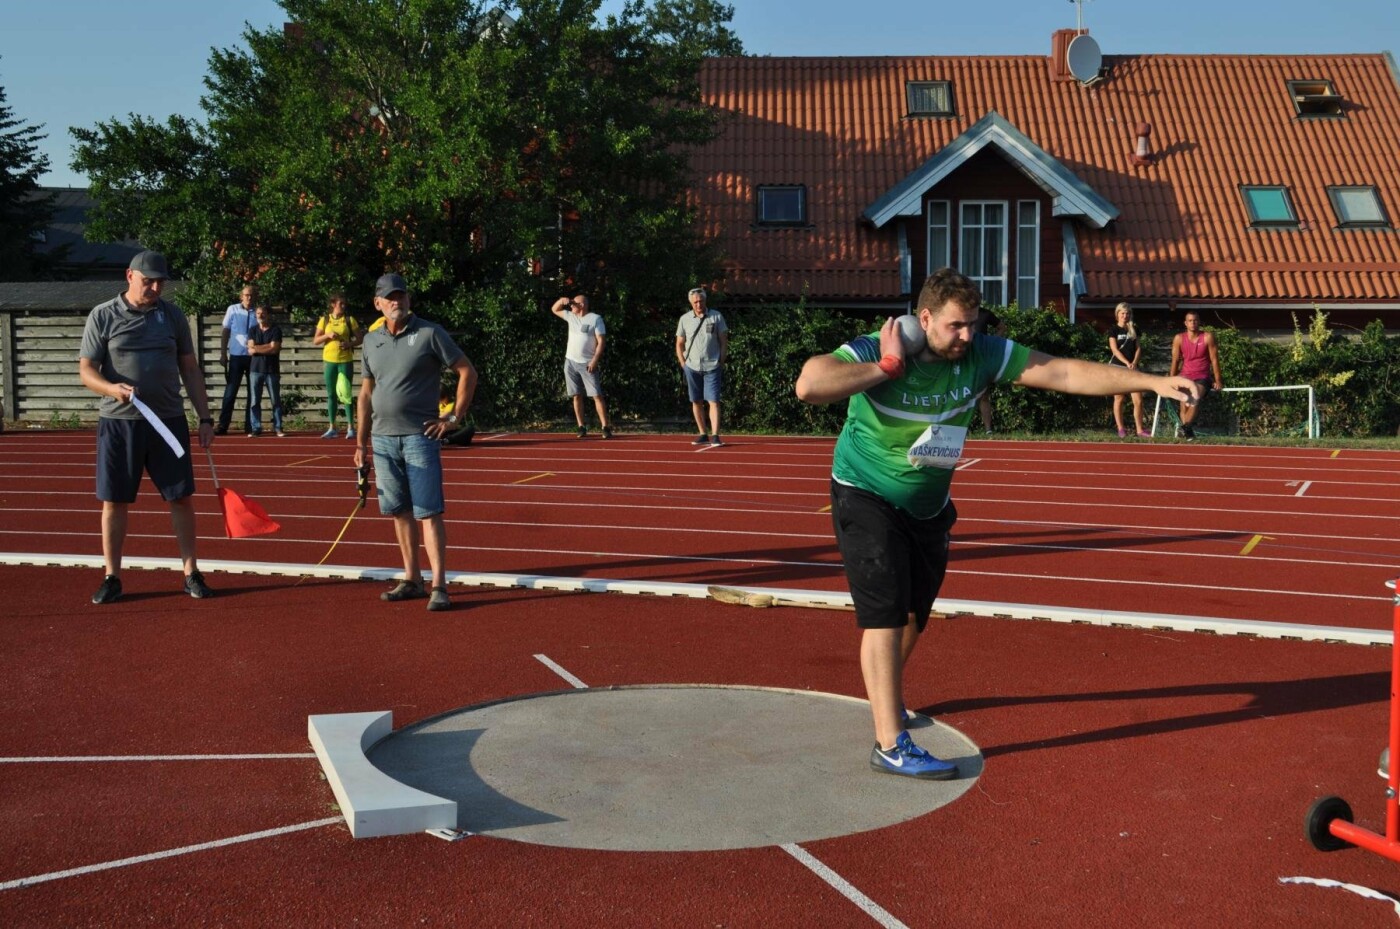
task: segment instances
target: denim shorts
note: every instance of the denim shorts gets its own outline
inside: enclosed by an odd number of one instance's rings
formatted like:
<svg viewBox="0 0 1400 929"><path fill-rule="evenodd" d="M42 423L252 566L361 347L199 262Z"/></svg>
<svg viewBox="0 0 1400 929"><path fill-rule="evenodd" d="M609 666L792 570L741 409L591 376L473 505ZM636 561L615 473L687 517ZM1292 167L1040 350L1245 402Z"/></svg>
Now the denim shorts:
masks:
<svg viewBox="0 0 1400 929"><path fill-rule="evenodd" d="M723 378L722 369L718 368L708 371L699 371L691 368L687 365L683 368L689 396L690 402L695 403L703 401L715 403L719 402Z"/></svg>
<svg viewBox="0 0 1400 929"><path fill-rule="evenodd" d="M372 434L377 496L381 513L390 517L403 512L411 505L414 517L421 520L441 514L444 510L443 483L439 441L420 434L393 436Z"/></svg>

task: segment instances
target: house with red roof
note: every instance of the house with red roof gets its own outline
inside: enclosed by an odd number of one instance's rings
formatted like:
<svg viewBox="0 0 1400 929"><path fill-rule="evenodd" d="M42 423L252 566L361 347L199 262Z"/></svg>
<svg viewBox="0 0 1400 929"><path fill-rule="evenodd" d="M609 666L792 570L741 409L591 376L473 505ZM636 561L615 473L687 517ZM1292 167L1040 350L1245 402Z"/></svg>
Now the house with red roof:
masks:
<svg viewBox="0 0 1400 929"><path fill-rule="evenodd" d="M1074 319L1107 320L1118 301L1131 302L1140 318L1177 321L1191 307L1209 324L1276 328L1320 305L1338 325L1363 325L1377 316L1400 328L1400 73L1391 54L1313 55L1102 55L1084 30L1062 30L1052 35L1050 56L938 57L723 58L707 60L701 72L702 98L722 115L719 138L693 155L693 194L705 235L718 243L725 260L719 288L733 305L795 300L867 312L904 312L931 270L950 264L977 280L988 303L1054 307Z"/></svg>

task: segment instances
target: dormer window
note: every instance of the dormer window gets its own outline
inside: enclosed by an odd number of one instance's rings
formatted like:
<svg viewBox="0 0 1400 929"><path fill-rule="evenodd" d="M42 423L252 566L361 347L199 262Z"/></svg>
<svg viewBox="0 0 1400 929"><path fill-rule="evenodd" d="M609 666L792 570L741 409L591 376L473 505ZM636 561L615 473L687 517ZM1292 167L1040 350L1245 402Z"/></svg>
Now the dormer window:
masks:
<svg viewBox="0 0 1400 929"><path fill-rule="evenodd" d="M1329 186L1327 190L1340 227L1358 227L1387 228L1389 223L1378 196L1377 189L1371 186Z"/></svg>
<svg viewBox="0 0 1400 929"><path fill-rule="evenodd" d="M1251 225L1255 227L1297 227L1297 218L1286 187L1280 186L1248 186L1241 188L1248 211Z"/></svg>
<svg viewBox="0 0 1400 929"><path fill-rule="evenodd" d="M807 224L805 186L799 185L767 185L758 187L757 219L758 225L773 226L800 226Z"/></svg>
<svg viewBox="0 0 1400 929"><path fill-rule="evenodd" d="M912 117L951 117L955 115L951 81L912 81L906 83L908 115Z"/></svg>
<svg viewBox="0 0 1400 929"><path fill-rule="evenodd" d="M1343 117L1343 98L1337 94L1330 80L1293 80L1288 82L1288 90L1297 115L1301 117Z"/></svg>

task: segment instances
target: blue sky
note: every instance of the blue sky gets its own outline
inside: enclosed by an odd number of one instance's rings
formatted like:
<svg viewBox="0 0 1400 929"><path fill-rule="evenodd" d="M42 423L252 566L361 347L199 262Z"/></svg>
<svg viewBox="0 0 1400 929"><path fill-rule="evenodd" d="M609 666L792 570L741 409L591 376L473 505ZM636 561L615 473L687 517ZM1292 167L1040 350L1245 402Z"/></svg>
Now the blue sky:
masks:
<svg viewBox="0 0 1400 929"><path fill-rule="evenodd" d="M43 148L52 163L43 184L81 187L86 181L70 170L71 126L85 126L133 112L163 120L173 112L200 118L199 100L210 48L238 45L245 21L259 28L282 23L284 16L273 0L216 3L205 0L50 0L7 4L0 33L0 81L15 116L48 132ZM733 26L750 54L780 55L1047 54L1052 30L1075 26L1076 6L1067 0L730 0L736 11ZM1276 0L1266 3L1232 0L1094 0L1083 5L1083 20L1106 53L1301 53L1400 52L1400 0ZM605 0L603 10L616 9L621 0Z"/></svg>

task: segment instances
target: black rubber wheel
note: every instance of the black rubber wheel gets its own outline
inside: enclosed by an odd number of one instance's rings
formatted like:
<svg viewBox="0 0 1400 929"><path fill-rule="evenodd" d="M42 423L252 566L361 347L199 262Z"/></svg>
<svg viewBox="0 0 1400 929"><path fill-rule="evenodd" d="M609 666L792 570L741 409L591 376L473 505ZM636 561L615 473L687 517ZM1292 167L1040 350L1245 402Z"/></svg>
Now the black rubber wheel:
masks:
<svg viewBox="0 0 1400 929"><path fill-rule="evenodd" d="M1353 813L1349 805L1341 798L1334 796L1327 796L1318 799L1310 807L1305 818L1305 830L1307 838L1314 847L1321 851L1334 851L1347 847L1351 844L1333 835L1329 828L1331 821L1339 819L1353 823Z"/></svg>

